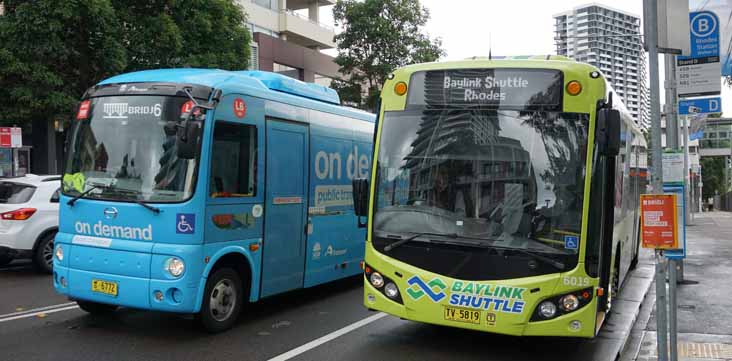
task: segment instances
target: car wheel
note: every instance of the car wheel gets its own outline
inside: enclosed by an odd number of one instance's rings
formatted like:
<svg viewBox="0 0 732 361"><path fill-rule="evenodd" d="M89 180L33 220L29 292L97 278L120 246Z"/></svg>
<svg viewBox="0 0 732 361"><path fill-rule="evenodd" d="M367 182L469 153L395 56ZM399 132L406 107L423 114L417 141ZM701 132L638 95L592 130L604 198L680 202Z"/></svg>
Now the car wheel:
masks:
<svg viewBox="0 0 732 361"><path fill-rule="evenodd" d="M88 301L77 301L78 306L84 311L93 315L104 315L113 313L118 308L117 306Z"/></svg>
<svg viewBox="0 0 732 361"><path fill-rule="evenodd" d="M57 232L51 232L43 237L37 246L34 256L34 262L37 268L41 271L45 273L52 273L53 269L54 245L54 239Z"/></svg>
<svg viewBox="0 0 732 361"><path fill-rule="evenodd" d="M244 301L244 293L240 276L236 271L230 268L222 268L215 271L208 279L203 297L202 306L197 318L203 329L211 333L218 333L226 330L232 327L238 318Z"/></svg>

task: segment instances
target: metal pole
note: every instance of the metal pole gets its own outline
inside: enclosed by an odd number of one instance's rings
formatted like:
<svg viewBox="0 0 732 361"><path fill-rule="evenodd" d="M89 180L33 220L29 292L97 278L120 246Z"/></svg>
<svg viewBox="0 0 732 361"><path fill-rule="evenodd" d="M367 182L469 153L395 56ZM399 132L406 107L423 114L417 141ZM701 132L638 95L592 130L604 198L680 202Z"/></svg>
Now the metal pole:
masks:
<svg viewBox="0 0 732 361"><path fill-rule="evenodd" d="M668 361L668 357L667 308L666 268L667 264L664 260L663 252L660 250L656 250L655 257L655 268L656 278L655 276L656 289L657 341L658 361Z"/></svg>
<svg viewBox="0 0 732 361"><path fill-rule="evenodd" d="M659 71L657 41L658 36L657 13L657 0L644 0L644 3L647 27L645 39L648 50L649 58L650 89L651 97L651 128L652 162L651 183L655 194L663 194L662 165L662 156L660 106Z"/></svg>
<svg viewBox="0 0 732 361"><path fill-rule="evenodd" d="M673 259L668 259L669 273L669 312L668 316L669 328L669 336L670 361L678 361L677 328L677 300L676 296L677 274L677 260Z"/></svg>
<svg viewBox="0 0 732 361"><path fill-rule="evenodd" d="M671 54L664 54L665 66L665 79L664 83L665 87L665 106L664 108L666 124L666 148L675 150L679 148L679 124L677 115L676 92L675 65L675 55Z"/></svg>
<svg viewBox="0 0 732 361"><path fill-rule="evenodd" d="M658 21L657 17L658 5L657 0L643 0L644 12L645 46L648 52L649 58L650 89L651 97L651 126L652 166L651 170L653 193L658 194L663 194L662 167L660 105L658 50ZM667 361L668 349L667 343L666 302L666 283L662 251L657 250L655 259L656 263L656 289L657 329L658 361Z"/></svg>
<svg viewBox="0 0 732 361"><path fill-rule="evenodd" d="M684 151L684 169L685 173L684 178L684 188L685 218L685 224L690 224L690 189L691 191L690 182L690 177L689 142L689 136L690 116L685 116L683 122L683 129Z"/></svg>

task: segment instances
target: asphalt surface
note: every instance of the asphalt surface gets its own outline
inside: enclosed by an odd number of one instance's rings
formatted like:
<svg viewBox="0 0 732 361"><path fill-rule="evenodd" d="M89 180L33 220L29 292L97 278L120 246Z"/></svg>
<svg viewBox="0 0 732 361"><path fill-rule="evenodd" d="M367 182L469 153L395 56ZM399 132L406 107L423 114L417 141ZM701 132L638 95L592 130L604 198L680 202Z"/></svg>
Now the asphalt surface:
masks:
<svg viewBox="0 0 732 361"><path fill-rule="evenodd" d="M644 295L650 282L645 282L648 272L641 266L637 277L630 277L621 301L603 334L592 340L553 338L520 338L468 331L407 321L366 310L362 305L361 277L357 277L310 289L293 292L249 306L245 315L233 329L223 334L209 335L199 330L191 316L123 309L107 317L92 317L77 308L66 299L54 293L50 276L37 274L29 263L15 263L0 269L0 361L11 360L176 360L286 360L414 360L614 360L623 346L637 314L638 302L632 301Z"/></svg>

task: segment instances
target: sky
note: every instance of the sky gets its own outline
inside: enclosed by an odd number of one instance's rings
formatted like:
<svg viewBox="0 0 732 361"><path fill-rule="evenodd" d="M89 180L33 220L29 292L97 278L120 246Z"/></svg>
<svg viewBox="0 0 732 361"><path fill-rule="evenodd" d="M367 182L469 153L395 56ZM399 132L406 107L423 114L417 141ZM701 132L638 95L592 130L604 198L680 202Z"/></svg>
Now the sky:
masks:
<svg viewBox="0 0 732 361"><path fill-rule="evenodd" d="M422 5L428 9L431 17L424 29L431 38L439 37L447 54L443 60L456 60L476 56L487 56L490 46L493 55L519 55L556 54L554 42L554 21L552 15L592 2L587 0L512 0L508 1L488 0L421 0ZM642 0L595 1L623 11L642 16ZM723 86L722 99L724 116L732 117L732 89ZM321 9L321 22L332 24L332 15L330 7ZM663 103L663 89L661 81L661 103ZM658 64L663 65L662 57Z"/></svg>

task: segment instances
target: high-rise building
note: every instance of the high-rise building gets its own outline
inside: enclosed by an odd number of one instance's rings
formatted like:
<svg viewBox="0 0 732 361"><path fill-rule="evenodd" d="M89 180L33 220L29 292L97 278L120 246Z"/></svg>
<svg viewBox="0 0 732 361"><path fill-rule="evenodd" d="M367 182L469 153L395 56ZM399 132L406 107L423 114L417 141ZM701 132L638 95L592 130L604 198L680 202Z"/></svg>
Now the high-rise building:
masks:
<svg viewBox="0 0 732 361"><path fill-rule="evenodd" d="M640 34L641 21L639 16L603 5L594 3L576 7L571 10L555 15L555 37L558 55L563 55L594 65L602 71L639 125L647 129L650 125L649 98L649 90L647 84L646 56L642 44Z"/></svg>
<svg viewBox="0 0 732 361"><path fill-rule="evenodd" d="M321 22L319 14L321 7L335 4L335 0L236 0L243 8L247 14L248 25L253 38L252 45L252 56L249 68L277 72L307 82L313 82L326 86L335 78L340 78L338 65L334 63L333 58L319 51L336 47L334 40L335 32L334 28Z"/></svg>

